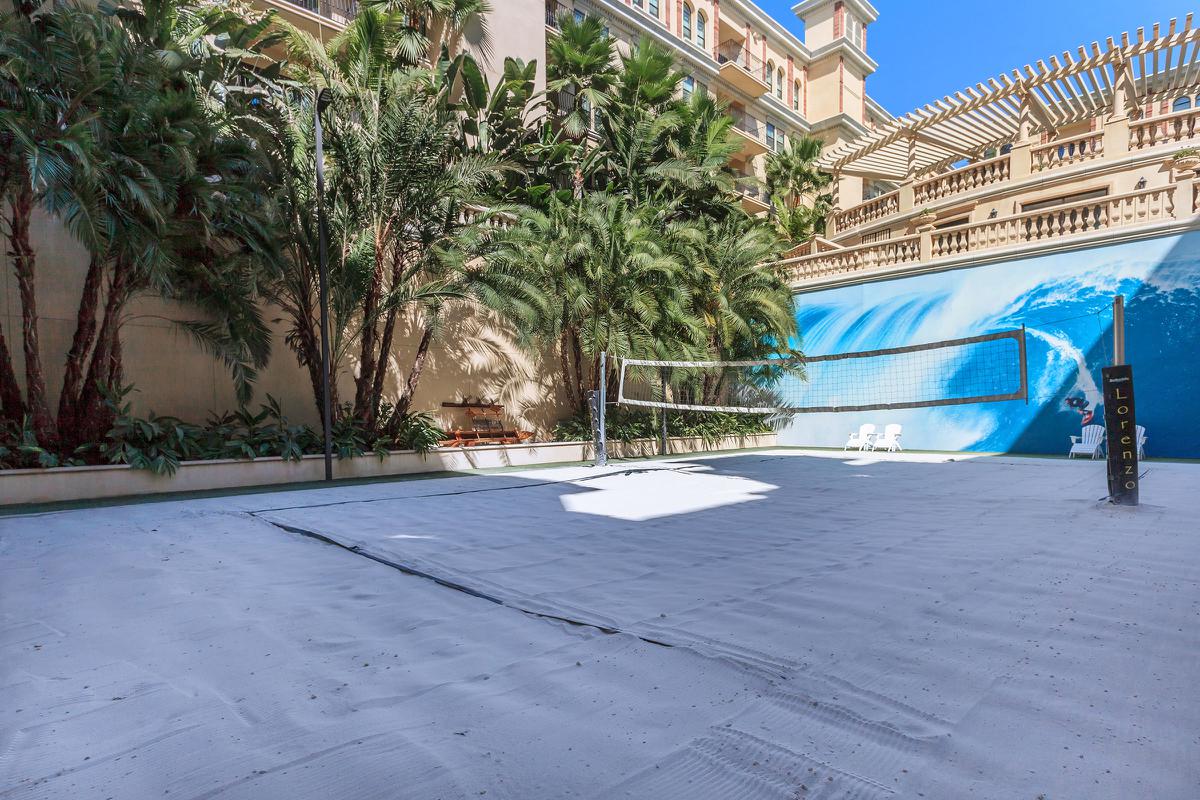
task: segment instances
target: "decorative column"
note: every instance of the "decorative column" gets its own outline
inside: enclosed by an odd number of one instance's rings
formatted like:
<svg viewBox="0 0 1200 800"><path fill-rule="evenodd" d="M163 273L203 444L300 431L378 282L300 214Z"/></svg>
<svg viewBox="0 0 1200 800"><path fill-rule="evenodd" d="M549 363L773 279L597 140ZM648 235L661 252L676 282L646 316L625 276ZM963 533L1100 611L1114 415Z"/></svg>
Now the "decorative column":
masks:
<svg viewBox="0 0 1200 800"><path fill-rule="evenodd" d="M802 113L807 119L807 100L809 85L809 69L807 65L803 66L802 79L802 84L801 88L802 94Z"/></svg>
<svg viewBox="0 0 1200 800"><path fill-rule="evenodd" d="M1105 159L1127 155L1130 151L1130 129L1128 85L1124 78L1127 68L1126 60L1119 54L1117 60L1113 62L1112 69L1116 78L1112 94L1112 107L1107 117L1103 119L1103 151Z"/></svg>
<svg viewBox="0 0 1200 800"><path fill-rule="evenodd" d="M844 57L839 55L838 74L839 83L838 88L838 109L839 113L844 113Z"/></svg>
<svg viewBox="0 0 1200 800"><path fill-rule="evenodd" d="M678 37L682 38L682 0L676 0L676 27L675 32Z"/></svg>
<svg viewBox="0 0 1200 800"><path fill-rule="evenodd" d="M1020 101L1020 107L1018 115L1018 124L1017 139L1014 143L1009 155L1009 168L1010 180L1014 181L1029 177L1032 173L1032 147L1034 143L1031 133L1033 120L1029 105L1031 101L1027 93L1021 92L1016 95Z"/></svg>
<svg viewBox="0 0 1200 800"><path fill-rule="evenodd" d="M713 50L712 52L714 60L719 62L720 30L720 4L719 0L713 0L713 8L712 29L711 33Z"/></svg>
<svg viewBox="0 0 1200 800"><path fill-rule="evenodd" d="M789 109L794 109L796 103L794 81L794 60L792 54L787 54L787 70L786 74L787 86L787 103Z"/></svg>
<svg viewBox="0 0 1200 800"><path fill-rule="evenodd" d="M898 187L898 213L903 214L915 210L915 192L914 188L916 173L916 151L917 141L915 136L910 134L907 138L907 155L906 174L905 178Z"/></svg>

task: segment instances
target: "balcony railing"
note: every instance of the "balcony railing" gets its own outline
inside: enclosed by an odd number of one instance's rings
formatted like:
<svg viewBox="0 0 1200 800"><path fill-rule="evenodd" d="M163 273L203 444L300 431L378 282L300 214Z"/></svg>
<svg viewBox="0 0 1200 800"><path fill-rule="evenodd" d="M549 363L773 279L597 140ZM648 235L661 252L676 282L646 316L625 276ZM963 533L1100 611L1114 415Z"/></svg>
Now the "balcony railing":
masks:
<svg viewBox="0 0 1200 800"><path fill-rule="evenodd" d="M357 12L357 0L285 0L291 4L309 11L326 18L339 21L346 22L354 18Z"/></svg>
<svg viewBox="0 0 1200 800"><path fill-rule="evenodd" d="M733 119L733 127L757 140L763 140L764 135L763 128L761 121L739 108L732 108L728 111Z"/></svg>
<svg viewBox="0 0 1200 800"><path fill-rule="evenodd" d="M841 275L872 271L889 267L918 262L921 258L921 235L915 234L882 242L825 252L799 258L786 264L792 281L799 282L829 278Z"/></svg>
<svg viewBox="0 0 1200 800"><path fill-rule="evenodd" d="M914 185L914 203L919 206L953 195L970 191L1007 180L1010 175L1010 156L1006 154L998 157L966 165L958 169L937 175Z"/></svg>
<svg viewBox="0 0 1200 800"><path fill-rule="evenodd" d="M1094 232L1152 224L1182 218L1196 213L1200 202L1200 184L1188 182L1184 194L1176 201L1177 184L1154 187L1116 195L1079 201L996 219L959 225L802 257L784 262L795 282L817 281L848 274L879 270L932 260L1064 239Z"/></svg>
<svg viewBox="0 0 1200 800"><path fill-rule="evenodd" d="M726 41L717 47L717 60L720 65L728 63L737 65L760 81L765 81L765 66L763 60L752 53L738 42L734 41Z"/></svg>
<svg viewBox="0 0 1200 800"><path fill-rule="evenodd" d="M845 230L883 218L899 211L899 191L893 191L873 198L848 210L835 213L834 223L837 230Z"/></svg>
<svg viewBox="0 0 1200 800"><path fill-rule="evenodd" d="M1200 107L1132 123L1130 127L1129 150L1135 151L1169 143L1181 143L1200 136Z"/></svg>
<svg viewBox="0 0 1200 800"><path fill-rule="evenodd" d="M749 176L744 176L740 179L735 180L735 187L737 192L753 199L760 200L765 203L765 190L757 180Z"/></svg>
<svg viewBox="0 0 1200 800"><path fill-rule="evenodd" d="M1033 173L1075 164L1103 157L1103 132L1094 132L1083 135L1057 141L1044 145L1032 148L1031 155Z"/></svg>

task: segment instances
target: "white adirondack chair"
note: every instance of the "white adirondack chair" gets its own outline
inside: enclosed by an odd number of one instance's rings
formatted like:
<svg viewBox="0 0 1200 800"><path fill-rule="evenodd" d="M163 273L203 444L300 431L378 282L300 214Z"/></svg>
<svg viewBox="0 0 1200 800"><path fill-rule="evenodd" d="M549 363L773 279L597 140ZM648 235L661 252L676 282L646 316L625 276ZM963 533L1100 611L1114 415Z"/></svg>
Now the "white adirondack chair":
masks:
<svg viewBox="0 0 1200 800"><path fill-rule="evenodd" d="M1099 458L1104 441L1105 429L1100 425L1089 425L1082 428L1080 436L1070 436L1071 444L1067 457L1072 458L1078 456L1086 456L1093 459Z"/></svg>
<svg viewBox="0 0 1200 800"><path fill-rule="evenodd" d="M860 426L859 431L850 433L844 447L844 451L849 449L866 450L871 450L876 436L876 425L869 423L865 423Z"/></svg>
<svg viewBox="0 0 1200 800"><path fill-rule="evenodd" d="M900 440L902 433L902 425L898 424L889 424L885 426L883 434L875 439L872 444L872 449L878 451L882 450L890 452L902 451Z"/></svg>

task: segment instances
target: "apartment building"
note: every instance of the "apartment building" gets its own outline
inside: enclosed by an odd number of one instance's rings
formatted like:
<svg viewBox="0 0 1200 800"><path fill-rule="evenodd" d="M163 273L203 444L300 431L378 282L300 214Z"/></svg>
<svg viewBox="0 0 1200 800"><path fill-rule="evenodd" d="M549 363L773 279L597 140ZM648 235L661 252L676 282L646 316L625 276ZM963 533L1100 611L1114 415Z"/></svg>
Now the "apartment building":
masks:
<svg viewBox="0 0 1200 800"><path fill-rule="evenodd" d="M887 123L892 117L866 93L866 79L878 66L867 53L868 27L879 15L867 0L804 0L792 8L806 26L803 41L749 0L497 0L486 20L466 32L466 45L492 78L500 73L505 56L539 62L539 83L545 81L546 38L555 35L563 15L600 18L623 50L646 36L674 52L679 66L686 74L682 92L709 92L728 103L741 147L733 167L749 179L738 184L745 210L763 214L769 207L761 185L767 153L783 149L789 138L806 133L821 137L831 148L848 143ZM259 6L273 8L322 39L336 34L354 13L353 0L254 0ZM842 174L833 190L843 207L892 189L893 183Z"/></svg>
<svg viewBox="0 0 1200 800"><path fill-rule="evenodd" d="M1011 257L1024 252L1044 252L1156 236L1193 227L1200 205L1195 148L1200 147L1200 31L1189 16L1180 24L1175 20L1055 55L983 81L825 151L821 165L839 178L850 174L871 185L893 185L896 189L852 203L846 194L828 218L826 236L799 248L791 262L796 288L853 282Z"/></svg>

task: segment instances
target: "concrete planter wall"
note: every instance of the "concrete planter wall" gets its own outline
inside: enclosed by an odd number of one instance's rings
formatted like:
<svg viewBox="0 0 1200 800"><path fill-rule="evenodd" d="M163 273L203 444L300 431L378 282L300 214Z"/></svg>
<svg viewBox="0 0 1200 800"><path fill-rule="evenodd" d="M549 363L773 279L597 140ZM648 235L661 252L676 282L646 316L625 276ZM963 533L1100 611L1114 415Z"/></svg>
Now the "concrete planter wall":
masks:
<svg viewBox="0 0 1200 800"><path fill-rule="evenodd" d="M323 456L311 455L294 462L272 457L249 460L230 459L184 462L173 476L159 475L121 465L110 465L0 471L0 506L246 487L320 481L324 475ZM335 479L367 478L433 472L578 462L593 458L591 442L553 442L532 444L438 449L423 456L412 451L395 451L383 460L372 455L333 461ZM778 442L776 433L728 438L710 444L699 438L679 437L669 439L670 452L682 454L709 451L773 446ZM609 443L610 457L623 458L657 455L657 441L637 440L629 443Z"/></svg>

